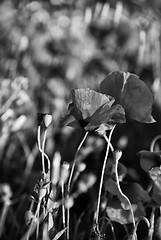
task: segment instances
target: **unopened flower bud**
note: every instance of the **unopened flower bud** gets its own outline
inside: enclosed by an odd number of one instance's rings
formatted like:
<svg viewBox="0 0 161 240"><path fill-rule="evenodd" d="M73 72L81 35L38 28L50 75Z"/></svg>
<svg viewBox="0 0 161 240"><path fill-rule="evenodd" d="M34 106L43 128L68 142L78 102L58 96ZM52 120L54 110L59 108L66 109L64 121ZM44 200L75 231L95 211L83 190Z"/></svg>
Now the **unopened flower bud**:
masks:
<svg viewBox="0 0 161 240"><path fill-rule="evenodd" d="M41 200L44 196L45 198L46 192L46 188L41 188L39 191L39 200Z"/></svg>
<svg viewBox="0 0 161 240"><path fill-rule="evenodd" d="M46 127L47 127L51 124L52 120L52 115L48 114L47 113L44 117L44 122Z"/></svg>
<svg viewBox="0 0 161 240"><path fill-rule="evenodd" d="M120 160L118 159L120 159L122 155L122 151L120 150L116 150L114 153L115 160L118 161Z"/></svg>
<svg viewBox="0 0 161 240"><path fill-rule="evenodd" d="M47 113L38 113L37 116L38 125L42 125L41 124L45 125L46 128L49 126L52 120L52 115L51 115Z"/></svg>

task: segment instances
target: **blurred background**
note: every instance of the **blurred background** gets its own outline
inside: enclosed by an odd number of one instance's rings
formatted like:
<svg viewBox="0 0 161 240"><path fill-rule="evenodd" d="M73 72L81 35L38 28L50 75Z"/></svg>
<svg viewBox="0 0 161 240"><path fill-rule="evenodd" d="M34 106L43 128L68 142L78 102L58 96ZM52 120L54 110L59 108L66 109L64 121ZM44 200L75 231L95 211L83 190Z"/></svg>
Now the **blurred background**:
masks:
<svg viewBox="0 0 161 240"><path fill-rule="evenodd" d="M91 0L46 0L42 1L14 0L5 0L0 2L0 185L0 195L4 194L4 184L9 186L16 208L9 213L11 217L7 224L14 218L14 225L11 230L12 235L15 228L18 233L24 220L24 213L29 207L25 196L31 192L40 174L41 166L40 156L37 145L37 112L52 113L53 120L47 135L46 152L51 160L55 152L59 152L62 161L72 162L77 147L85 132L65 127L59 126L59 121L66 111L70 100L70 90L79 87L89 87L98 91L98 85L110 72L119 70L136 74L148 85L154 95L153 116L157 122L153 124L146 124L130 121L117 127L114 133L112 141L114 147L123 150L123 156L122 161L128 169L128 176L131 181L141 182L146 188L146 179L140 168L138 159L137 152L144 149L149 150L152 139L157 135L161 134L161 13L161 0L126 0L122 1L112 0L97 1ZM95 153L89 154L87 164L87 172L95 172L100 163L104 145ZM93 147L96 140L100 144L98 135L92 133L90 143ZM23 208L20 203L27 203Z"/></svg>

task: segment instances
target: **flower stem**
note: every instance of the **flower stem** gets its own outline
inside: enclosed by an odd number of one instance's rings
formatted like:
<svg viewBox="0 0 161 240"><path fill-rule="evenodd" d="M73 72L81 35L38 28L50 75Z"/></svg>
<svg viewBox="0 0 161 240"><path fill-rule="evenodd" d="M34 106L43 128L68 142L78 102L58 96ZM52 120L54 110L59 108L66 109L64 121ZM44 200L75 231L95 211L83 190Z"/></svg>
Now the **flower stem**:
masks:
<svg viewBox="0 0 161 240"><path fill-rule="evenodd" d="M65 210L65 206L64 201L65 203L64 192L64 182L62 179L61 183L61 187L62 199L62 219L64 230L66 227L66 221Z"/></svg>
<svg viewBox="0 0 161 240"><path fill-rule="evenodd" d="M41 146L41 142L40 138L41 134L41 128L42 127L38 126L37 136L38 142L38 146L39 150L42 155L42 172L45 173L45 169L44 156L47 160L48 166L48 173L50 177L50 162L49 158L45 152L44 152L46 137L47 133L47 129L45 130L44 135L42 146L42 149Z"/></svg>
<svg viewBox="0 0 161 240"><path fill-rule="evenodd" d="M129 209L131 213L132 221L134 230L135 230L135 226L136 228L135 223L135 219L131 203L127 196L122 192L119 182L118 171L118 161L120 160L115 157L114 161L115 159L115 173L116 181L119 192L124 199L126 199L126 201L127 201L129 205ZM134 232L135 234L135 231Z"/></svg>
<svg viewBox="0 0 161 240"><path fill-rule="evenodd" d="M39 124L37 132L38 145L40 153L41 151L42 157L42 172L45 172L45 168L44 159L44 154L41 147L41 139L40 141L41 133L41 127Z"/></svg>
<svg viewBox="0 0 161 240"><path fill-rule="evenodd" d="M68 183L67 188L67 203L69 199L69 197L70 191L72 179L74 171L74 170L76 163L78 154L81 148L87 137L88 133L89 132L86 132L81 142L78 147L76 152L75 155L72 167L70 174ZM67 240L69 240L69 231L70 219L70 215L69 206L67 206Z"/></svg>
<svg viewBox="0 0 161 240"><path fill-rule="evenodd" d="M7 215L9 208L11 203L10 200L6 200L8 201L4 202L4 206L3 206L0 218L0 238L2 236L3 230L3 229Z"/></svg>
<svg viewBox="0 0 161 240"><path fill-rule="evenodd" d="M95 216L95 223L98 228L99 222L98 224L99 212L101 198L101 194L103 185L103 182L105 170L106 165L109 152L110 144L111 139L113 131L114 131L115 125L114 125L109 134L109 136L107 146L106 152L103 164L101 177L100 181L99 190L98 196L97 205ZM104 135L105 139L106 140L107 140L105 136Z"/></svg>
<svg viewBox="0 0 161 240"><path fill-rule="evenodd" d="M45 149L45 145L47 132L47 129L45 129L44 134L42 145L42 168L44 173L45 171L45 164L44 155L45 151L44 153Z"/></svg>
<svg viewBox="0 0 161 240"><path fill-rule="evenodd" d="M155 211L155 207L152 207L152 210L150 218L150 226L148 234L148 239L151 240L153 239L154 229L154 221Z"/></svg>
<svg viewBox="0 0 161 240"><path fill-rule="evenodd" d="M152 142L150 148L150 152L154 152L155 151L155 147L156 141L160 139L161 137L161 135L159 135L155 137Z"/></svg>
<svg viewBox="0 0 161 240"><path fill-rule="evenodd" d="M110 141L109 145L110 143L110 148L113 153L114 151L114 149ZM109 139L105 134L104 137L107 143L109 142Z"/></svg>

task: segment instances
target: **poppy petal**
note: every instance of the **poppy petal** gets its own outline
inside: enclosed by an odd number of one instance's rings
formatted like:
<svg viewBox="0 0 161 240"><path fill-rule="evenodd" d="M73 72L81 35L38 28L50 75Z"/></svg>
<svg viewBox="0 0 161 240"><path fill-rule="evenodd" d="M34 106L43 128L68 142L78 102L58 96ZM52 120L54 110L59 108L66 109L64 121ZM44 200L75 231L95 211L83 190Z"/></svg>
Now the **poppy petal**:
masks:
<svg viewBox="0 0 161 240"><path fill-rule="evenodd" d="M108 103L103 105L91 116L89 124L86 126L86 130L90 131L96 129L102 124L107 125L105 126L109 129L113 128L111 127L117 123L124 123L126 122L124 109L123 108L121 105L115 105L110 108L108 104Z"/></svg>
<svg viewBox="0 0 161 240"><path fill-rule="evenodd" d="M125 110L127 116L132 119L142 122L149 123L155 122L151 114L152 111L153 97L152 93L146 84L141 80L140 80L138 76L133 74L117 71L111 73L101 82L100 87L100 91L104 94L108 94L115 98L117 103L121 105L122 105Z"/></svg>
<svg viewBox="0 0 161 240"><path fill-rule="evenodd" d="M94 114L95 111L102 105L108 102L110 107L114 102L115 100L111 97L101 93L95 91L88 88L84 89L74 89L71 91L72 97L72 101L74 106L74 110L79 121L80 118L82 113L82 118L85 119L88 117L89 117Z"/></svg>

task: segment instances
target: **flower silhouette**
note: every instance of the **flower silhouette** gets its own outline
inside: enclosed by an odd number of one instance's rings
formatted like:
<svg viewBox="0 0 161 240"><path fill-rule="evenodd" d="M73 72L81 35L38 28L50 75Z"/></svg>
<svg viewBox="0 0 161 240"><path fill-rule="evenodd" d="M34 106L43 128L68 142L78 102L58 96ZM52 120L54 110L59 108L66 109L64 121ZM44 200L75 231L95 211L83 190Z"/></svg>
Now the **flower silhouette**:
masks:
<svg viewBox="0 0 161 240"><path fill-rule="evenodd" d="M73 89L71 92L72 98L72 102L69 106L68 108L69 112L69 115L74 117L74 121L71 122L66 125L77 128L82 128L86 130L87 131L103 131L110 130L115 124L120 123L120 124L126 122L124 110L122 106L118 104L114 105L115 99L112 97L95 91L88 88L84 89Z"/></svg>
<svg viewBox="0 0 161 240"><path fill-rule="evenodd" d="M127 117L134 120L145 123L151 123L155 122L151 114L152 111L153 97L152 93L146 84L141 80L140 80L138 76L134 74L122 72L121 71L117 71L109 74L107 76L101 83L100 86L100 91L101 93L109 95L115 98L117 104L118 103L119 104L124 108L126 116Z"/></svg>

